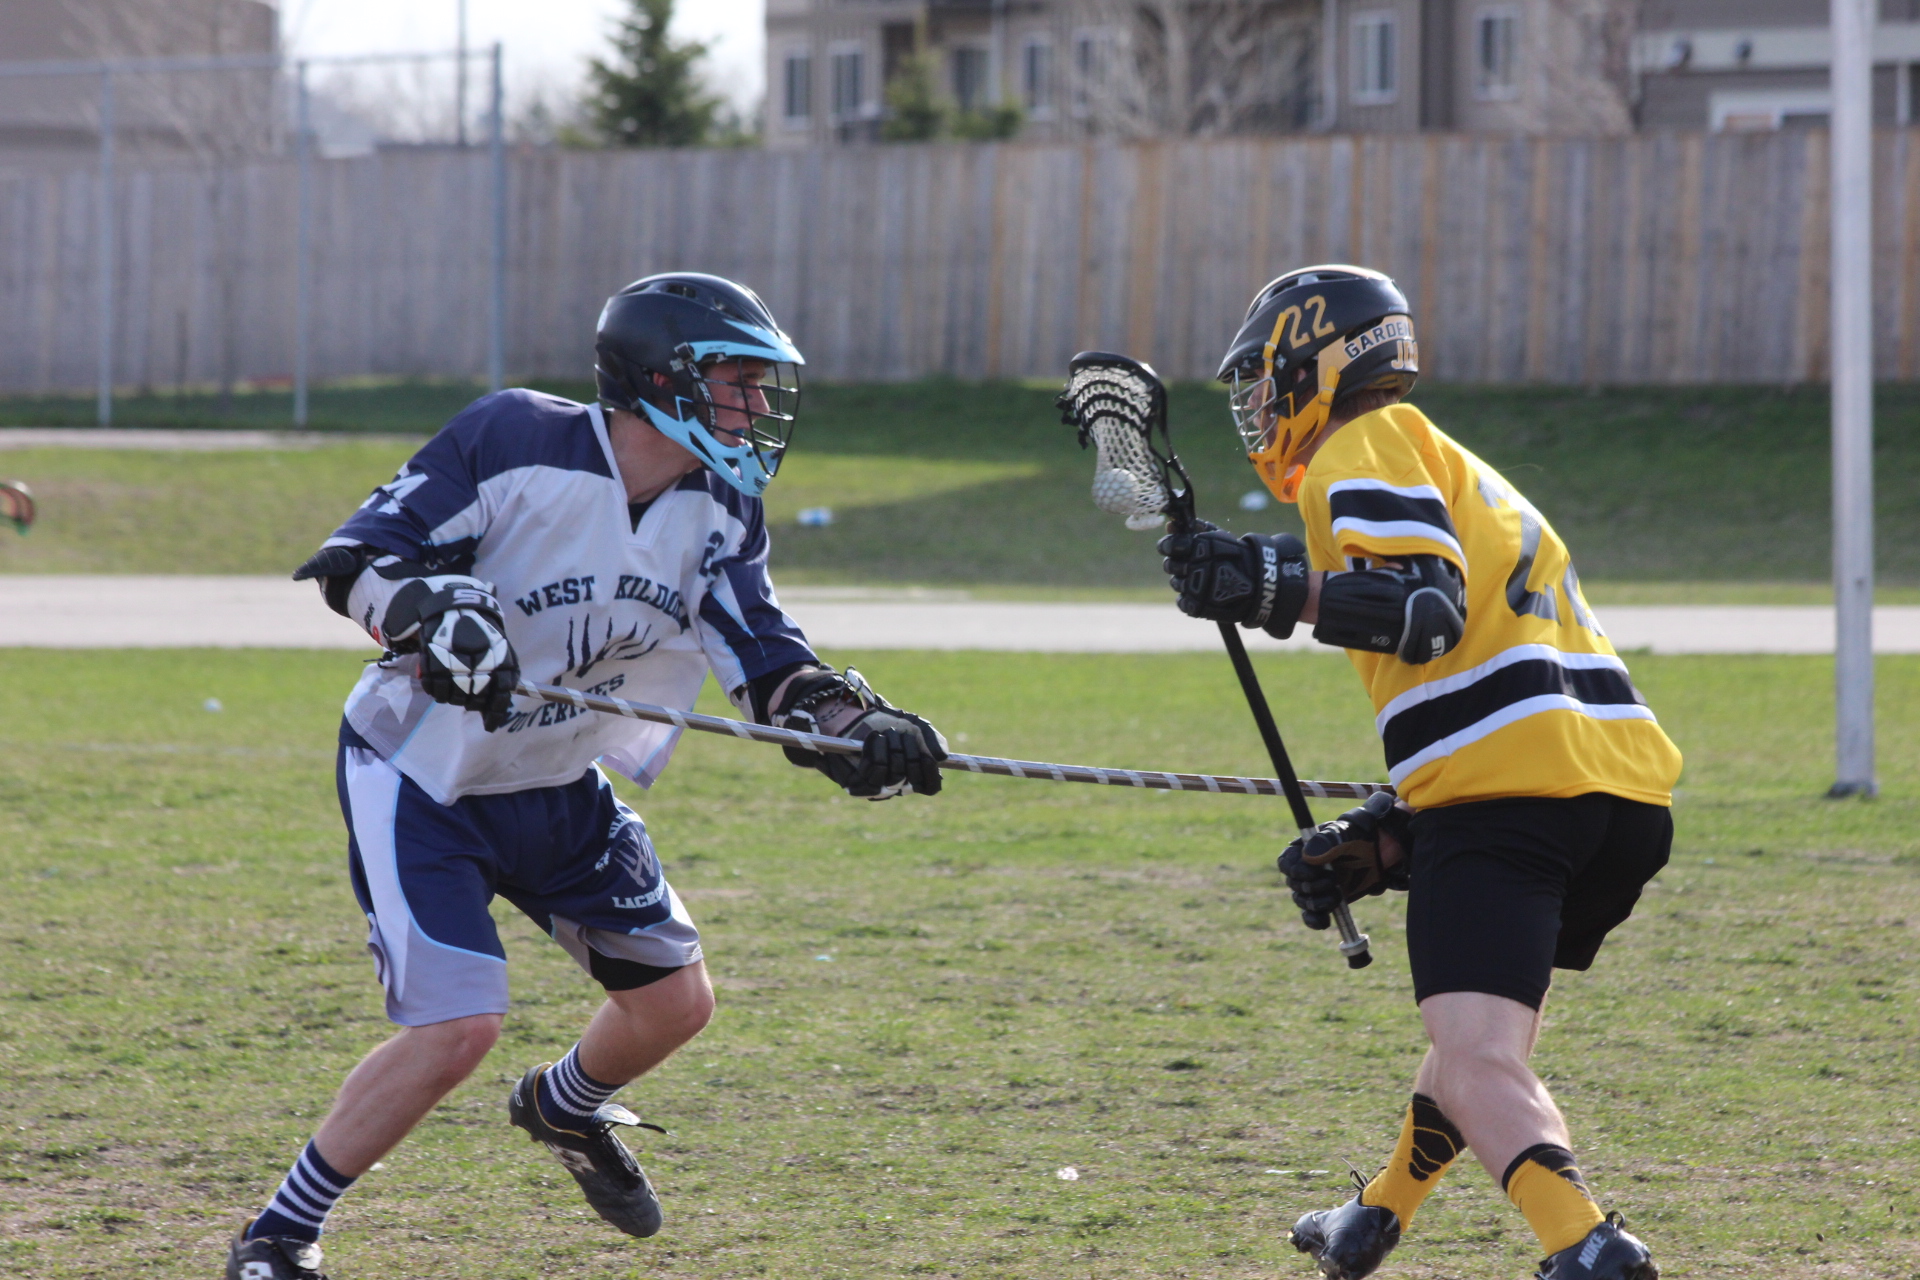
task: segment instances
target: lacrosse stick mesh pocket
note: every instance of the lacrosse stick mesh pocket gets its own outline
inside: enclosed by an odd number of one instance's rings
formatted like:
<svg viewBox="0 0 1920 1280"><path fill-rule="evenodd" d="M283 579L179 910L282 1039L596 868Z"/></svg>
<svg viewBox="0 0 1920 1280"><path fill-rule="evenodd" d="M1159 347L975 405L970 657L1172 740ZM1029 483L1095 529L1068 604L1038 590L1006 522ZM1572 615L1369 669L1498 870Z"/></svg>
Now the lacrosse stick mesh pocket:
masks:
<svg viewBox="0 0 1920 1280"><path fill-rule="evenodd" d="M1074 372L1067 394L1080 424L1096 447L1096 470L1092 485L1093 502L1101 510L1126 517L1127 528L1138 531L1157 527L1168 510L1170 499L1159 461L1147 443L1155 405L1154 388L1132 370L1109 365L1090 365Z"/></svg>

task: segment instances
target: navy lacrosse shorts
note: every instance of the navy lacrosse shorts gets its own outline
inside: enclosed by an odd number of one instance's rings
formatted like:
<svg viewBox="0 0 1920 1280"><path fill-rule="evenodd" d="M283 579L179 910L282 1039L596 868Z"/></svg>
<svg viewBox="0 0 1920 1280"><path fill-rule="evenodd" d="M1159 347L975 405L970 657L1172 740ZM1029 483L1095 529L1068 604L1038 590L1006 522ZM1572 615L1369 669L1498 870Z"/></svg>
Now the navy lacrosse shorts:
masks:
<svg viewBox="0 0 1920 1280"><path fill-rule="evenodd" d="M352 885L371 926L368 943L386 993L387 1016L402 1026L424 1025L509 1009L506 959L488 906L497 893L521 910L594 975L595 956L658 969L682 968L703 958L698 930L666 878L639 815L615 797L610 782L596 765L569 784L492 795L471 795L442 806L373 751L344 724L337 765L337 790L348 829Z"/></svg>

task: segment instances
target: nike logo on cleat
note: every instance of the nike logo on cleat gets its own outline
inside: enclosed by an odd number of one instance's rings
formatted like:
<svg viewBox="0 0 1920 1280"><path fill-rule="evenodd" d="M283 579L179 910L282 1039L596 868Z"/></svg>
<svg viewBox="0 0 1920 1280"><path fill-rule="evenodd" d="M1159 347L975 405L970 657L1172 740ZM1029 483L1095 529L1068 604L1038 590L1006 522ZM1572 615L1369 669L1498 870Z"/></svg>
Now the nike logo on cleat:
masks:
<svg viewBox="0 0 1920 1280"><path fill-rule="evenodd" d="M1590 1270L1606 1243L1605 1239L1596 1234L1589 1239L1579 1256L1578 1261L1580 1266Z"/></svg>

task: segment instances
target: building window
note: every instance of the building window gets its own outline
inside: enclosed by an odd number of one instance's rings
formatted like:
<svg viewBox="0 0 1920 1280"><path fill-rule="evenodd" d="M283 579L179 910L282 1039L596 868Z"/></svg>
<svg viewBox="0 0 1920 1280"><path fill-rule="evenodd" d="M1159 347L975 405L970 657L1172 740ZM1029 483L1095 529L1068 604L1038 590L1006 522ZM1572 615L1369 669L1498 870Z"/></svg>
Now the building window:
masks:
<svg viewBox="0 0 1920 1280"><path fill-rule="evenodd" d="M1709 94L1709 125L1714 132L1770 131L1791 128L1824 127L1828 125L1831 111L1831 95L1828 89L1802 90L1721 91Z"/></svg>
<svg viewBox="0 0 1920 1280"><path fill-rule="evenodd" d="M988 65L989 59L988 50L979 47L963 46L953 50L951 63L953 96L961 111L973 111L989 106Z"/></svg>
<svg viewBox="0 0 1920 1280"><path fill-rule="evenodd" d="M1393 12L1376 10L1357 14L1354 19L1354 67L1352 99L1356 104L1368 105L1391 103L1397 98L1397 60L1396 20Z"/></svg>
<svg viewBox="0 0 1920 1280"><path fill-rule="evenodd" d="M853 119L861 115L865 97L864 74L864 52L859 49L846 49L833 52L831 56L831 106L833 118L837 120Z"/></svg>
<svg viewBox="0 0 1920 1280"><path fill-rule="evenodd" d="M1028 114L1038 117L1051 115L1053 102L1053 50L1051 42L1043 39L1029 39L1022 48L1022 76L1023 104Z"/></svg>
<svg viewBox="0 0 1920 1280"><path fill-rule="evenodd" d="M1475 20L1475 94L1482 100L1512 99L1518 96L1517 64L1519 16L1513 7L1483 9Z"/></svg>
<svg viewBox="0 0 1920 1280"><path fill-rule="evenodd" d="M811 58L806 52L790 52L784 58L783 89L784 119L793 124L804 124L811 117Z"/></svg>
<svg viewBox="0 0 1920 1280"><path fill-rule="evenodd" d="M1086 32L1075 35L1073 43L1073 75L1072 106L1073 114L1082 117L1091 114L1095 100L1105 85L1107 66L1107 42L1099 32Z"/></svg>

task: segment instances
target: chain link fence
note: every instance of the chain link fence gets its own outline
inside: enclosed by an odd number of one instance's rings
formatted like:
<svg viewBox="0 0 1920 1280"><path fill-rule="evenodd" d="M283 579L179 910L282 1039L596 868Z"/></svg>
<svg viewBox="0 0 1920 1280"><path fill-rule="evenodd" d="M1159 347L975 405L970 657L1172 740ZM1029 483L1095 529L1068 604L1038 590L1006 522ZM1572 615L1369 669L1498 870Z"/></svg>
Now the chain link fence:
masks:
<svg viewBox="0 0 1920 1280"><path fill-rule="evenodd" d="M264 343L290 352L296 424L305 425L316 287L315 228L324 220L358 217L352 200L316 208L315 163L392 155L442 154L468 170L480 168L477 197L489 207L487 242L468 255L491 282L481 353L472 363L496 387L502 377L506 200L502 49L289 59L273 54L0 63L0 242L14 248L0 268L0 291L22 302L0 321L0 388L72 387L81 351L91 352L99 424L111 424L115 386L218 385L225 393L263 368L257 349Z"/></svg>

